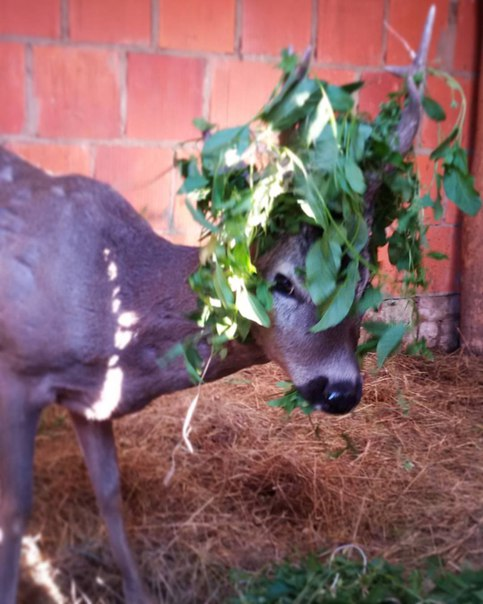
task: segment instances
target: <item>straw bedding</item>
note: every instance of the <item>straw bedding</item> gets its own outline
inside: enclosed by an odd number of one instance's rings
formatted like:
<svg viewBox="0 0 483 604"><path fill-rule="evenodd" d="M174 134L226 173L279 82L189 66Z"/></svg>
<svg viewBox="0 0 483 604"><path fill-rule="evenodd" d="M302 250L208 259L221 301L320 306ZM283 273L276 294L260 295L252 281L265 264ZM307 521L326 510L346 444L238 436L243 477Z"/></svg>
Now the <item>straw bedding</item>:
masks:
<svg viewBox="0 0 483 604"><path fill-rule="evenodd" d="M376 372L373 358L366 363L364 399L350 416L336 418L316 413L309 418L297 412L288 418L281 410L268 407L265 402L278 394L275 382L283 377L274 364L249 369L204 387L189 435L195 451L194 455L179 445L183 420L194 390L163 397L138 415L121 419L116 425L127 528L144 576L157 600L173 604L226 603L230 593L230 568L258 571L271 562L313 551L326 551L346 543L358 543L369 556L381 556L414 568L430 556L439 555L452 570L467 562L483 566L483 360L458 353L437 356L434 362L398 355ZM59 409L51 410L44 416L37 442L34 513L25 542L22 578L22 603L60 602L99 603L122 602L119 575L111 559L105 533L69 422ZM174 474L166 486L165 481L174 457Z"/></svg>

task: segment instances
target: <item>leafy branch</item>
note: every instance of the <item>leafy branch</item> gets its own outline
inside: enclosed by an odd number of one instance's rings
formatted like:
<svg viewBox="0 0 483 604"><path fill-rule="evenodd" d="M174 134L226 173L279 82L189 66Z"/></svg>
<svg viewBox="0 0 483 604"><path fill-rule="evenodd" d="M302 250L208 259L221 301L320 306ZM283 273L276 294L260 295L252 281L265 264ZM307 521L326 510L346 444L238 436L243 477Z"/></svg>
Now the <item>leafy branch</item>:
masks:
<svg viewBox="0 0 483 604"><path fill-rule="evenodd" d="M364 84L359 81L339 87L308 75L308 55L299 62L295 55L284 50L280 66L283 75L267 103L246 125L218 130L203 120L194 121L201 131L200 153L176 160L184 180L180 192L186 194L189 211L202 227L200 265L189 281L199 301L195 319L216 353L222 351L227 340L249 338L252 321L268 328L272 303L271 284L256 270L259 259L274 246L282 234L297 234L305 223L320 230L320 236L309 250L304 268L306 286L319 315L311 331L321 331L340 323L346 316L380 306L387 278L379 272L378 251L387 245L389 260L398 273L398 284L403 295L412 295L426 283L423 259L428 252L421 210L430 207L438 218L442 211L442 191L464 212L474 216L482 204L469 173L466 153L458 141L465 110L465 100L451 134L430 154L436 181L436 196L423 192L412 151L402 155L397 148L398 125L411 96L405 81L398 92L390 94L374 121L355 111L354 93ZM360 351L377 350L379 365L399 346L406 330L403 324L372 323L365 326L370 336ZM436 101L424 95L421 106L430 118L440 123L446 114ZM280 403L288 409L297 406L295 394L290 390ZM456 80L444 75L451 88L463 94ZM200 373L200 367L190 368Z"/></svg>

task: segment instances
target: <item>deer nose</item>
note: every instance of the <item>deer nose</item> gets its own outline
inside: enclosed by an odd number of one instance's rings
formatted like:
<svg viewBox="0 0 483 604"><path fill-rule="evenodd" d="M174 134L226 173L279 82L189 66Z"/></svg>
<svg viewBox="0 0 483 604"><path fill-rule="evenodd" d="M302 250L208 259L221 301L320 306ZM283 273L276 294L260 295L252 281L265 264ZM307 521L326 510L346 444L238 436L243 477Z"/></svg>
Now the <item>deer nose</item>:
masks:
<svg viewBox="0 0 483 604"><path fill-rule="evenodd" d="M356 381L342 381L330 383L328 379L324 377L319 377L297 388L299 392L305 400L311 404L314 409L324 411L328 413L341 415L350 412L359 402L362 395L362 381L359 377Z"/></svg>

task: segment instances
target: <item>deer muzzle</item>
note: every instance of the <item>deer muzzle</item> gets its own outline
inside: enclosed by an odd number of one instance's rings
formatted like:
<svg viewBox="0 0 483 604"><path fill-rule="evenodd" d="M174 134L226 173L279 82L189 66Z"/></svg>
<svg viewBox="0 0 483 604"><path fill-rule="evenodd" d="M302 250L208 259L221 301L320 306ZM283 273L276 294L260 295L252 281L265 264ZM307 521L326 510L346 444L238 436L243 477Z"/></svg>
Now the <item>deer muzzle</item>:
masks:
<svg viewBox="0 0 483 604"><path fill-rule="evenodd" d="M351 411L360 401L362 394L362 380L359 378L354 381L349 380L332 383L325 377L318 377L303 385L296 387L303 398L316 410L320 410L329 413L339 415L345 414Z"/></svg>

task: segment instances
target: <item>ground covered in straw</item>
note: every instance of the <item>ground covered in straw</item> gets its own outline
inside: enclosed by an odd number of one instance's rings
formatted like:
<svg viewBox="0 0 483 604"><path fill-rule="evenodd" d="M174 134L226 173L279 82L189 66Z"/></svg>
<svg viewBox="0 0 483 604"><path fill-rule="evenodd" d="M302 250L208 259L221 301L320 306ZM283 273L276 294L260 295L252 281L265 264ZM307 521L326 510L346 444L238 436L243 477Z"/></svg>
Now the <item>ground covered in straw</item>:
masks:
<svg viewBox="0 0 483 604"><path fill-rule="evenodd" d="M458 354L437 356L434 362L399 355L376 373L372 359L366 364L364 399L358 409L347 417L336 418L318 414L309 418L297 412L288 418L281 410L268 407L265 402L277 395L276 381L282 377L275 365L249 369L204 387L192 426L193 456L179 446L182 422L194 391L163 397L141 413L117 422L117 434L128 530L145 578L158 600L172 604L225 603L231 594L230 569L260 570L268 564L311 551L323 552L349 542L360 545L368 556L382 556L410 567L421 565L428 556L439 555L451 570L467 563L483 567L483 360ZM34 514L25 546L21 601L30 604L49 602L109 603L122 601L119 577L106 544L105 534L68 419L55 409L45 415L37 441ZM174 473L168 485L164 484L174 454Z"/></svg>

